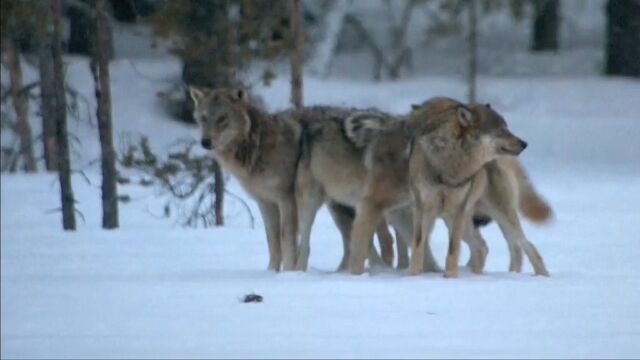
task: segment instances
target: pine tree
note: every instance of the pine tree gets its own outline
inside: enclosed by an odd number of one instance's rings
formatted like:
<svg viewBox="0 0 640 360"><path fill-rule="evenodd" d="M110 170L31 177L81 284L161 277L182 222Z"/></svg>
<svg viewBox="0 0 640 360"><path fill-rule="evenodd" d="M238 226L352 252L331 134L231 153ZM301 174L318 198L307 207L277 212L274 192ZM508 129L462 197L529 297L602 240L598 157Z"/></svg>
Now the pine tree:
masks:
<svg viewBox="0 0 640 360"><path fill-rule="evenodd" d="M96 0L95 17L95 41L92 52L91 67L95 85L95 93L97 101L97 114L99 135L101 147L102 191L102 226L106 229L118 228L117 173L115 165L116 156L113 144L112 118L109 62L108 21L106 5L106 0Z"/></svg>

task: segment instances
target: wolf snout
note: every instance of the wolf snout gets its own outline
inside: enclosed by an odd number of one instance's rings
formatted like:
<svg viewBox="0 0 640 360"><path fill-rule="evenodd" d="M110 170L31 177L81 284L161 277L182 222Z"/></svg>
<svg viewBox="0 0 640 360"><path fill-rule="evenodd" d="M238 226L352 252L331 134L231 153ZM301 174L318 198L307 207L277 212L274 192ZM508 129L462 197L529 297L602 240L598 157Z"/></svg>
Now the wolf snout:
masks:
<svg viewBox="0 0 640 360"><path fill-rule="evenodd" d="M520 139L519 142L521 149L523 150L527 148L528 144L527 142Z"/></svg>
<svg viewBox="0 0 640 360"><path fill-rule="evenodd" d="M212 148L212 144L211 139L205 138L204 137L201 141L201 143L202 147L208 150L211 150Z"/></svg>

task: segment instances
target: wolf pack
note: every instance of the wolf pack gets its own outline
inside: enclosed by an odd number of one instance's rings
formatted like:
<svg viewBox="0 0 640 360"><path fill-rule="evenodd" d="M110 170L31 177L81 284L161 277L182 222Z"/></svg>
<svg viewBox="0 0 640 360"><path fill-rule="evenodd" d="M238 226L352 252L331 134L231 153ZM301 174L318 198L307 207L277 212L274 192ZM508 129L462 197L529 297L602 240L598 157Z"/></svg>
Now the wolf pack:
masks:
<svg viewBox="0 0 640 360"><path fill-rule="evenodd" d="M502 116L488 104L466 103L447 97L436 97L411 107L405 115L393 115L378 110L331 106L313 106L271 113L251 103L246 90L239 88L212 89L192 86L189 91L195 105L193 115L200 129L201 145L212 153L221 166L233 175L257 203L264 222L269 254L269 269L275 271L307 271L311 251L311 233L316 213L325 204L342 237L343 256L337 270L358 274L366 272L365 264L395 266L411 275L427 272L443 272L445 277L458 277L462 240L469 248L468 266L473 273L482 273L489 250L480 232L482 226L494 220L507 241L510 256L509 271L521 272L525 253L536 275L550 275L540 254L524 234L520 214L534 222L544 222L551 218L552 210L546 201L538 194L517 157L527 147L527 143L513 134ZM442 219L448 230L448 248L443 270L431 250L429 239L437 219ZM395 252L389 225L395 230ZM372 245L376 233L380 252Z"/></svg>

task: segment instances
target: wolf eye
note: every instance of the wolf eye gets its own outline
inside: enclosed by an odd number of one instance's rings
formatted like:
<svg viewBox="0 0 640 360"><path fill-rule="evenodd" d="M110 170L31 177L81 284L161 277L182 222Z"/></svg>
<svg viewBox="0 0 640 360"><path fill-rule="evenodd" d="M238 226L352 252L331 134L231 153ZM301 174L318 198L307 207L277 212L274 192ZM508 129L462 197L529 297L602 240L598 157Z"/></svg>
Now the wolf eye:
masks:
<svg viewBox="0 0 640 360"><path fill-rule="evenodd" d="M221 115L223 116L218 117L216 121L217 124L220 125L226 125L227 121L227 116L225 115Z"/></svg>

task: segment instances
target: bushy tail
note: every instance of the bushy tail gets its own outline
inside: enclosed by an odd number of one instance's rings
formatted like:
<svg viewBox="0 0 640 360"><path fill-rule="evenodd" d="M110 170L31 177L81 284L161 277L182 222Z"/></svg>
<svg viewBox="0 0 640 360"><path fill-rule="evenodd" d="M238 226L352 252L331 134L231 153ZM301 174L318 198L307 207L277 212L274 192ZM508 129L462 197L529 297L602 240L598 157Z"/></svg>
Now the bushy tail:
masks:
<svg viewBox="0 0 640 360"><path fill-rule="evenodd" d="M519 194L519 207L524 216L530 220L537 223L541 223L545 222L551 218L553 214L553 211L549 204L538 194L530 181L528 175L517 160L512 162L515 177L516 177Z"/></svg>

